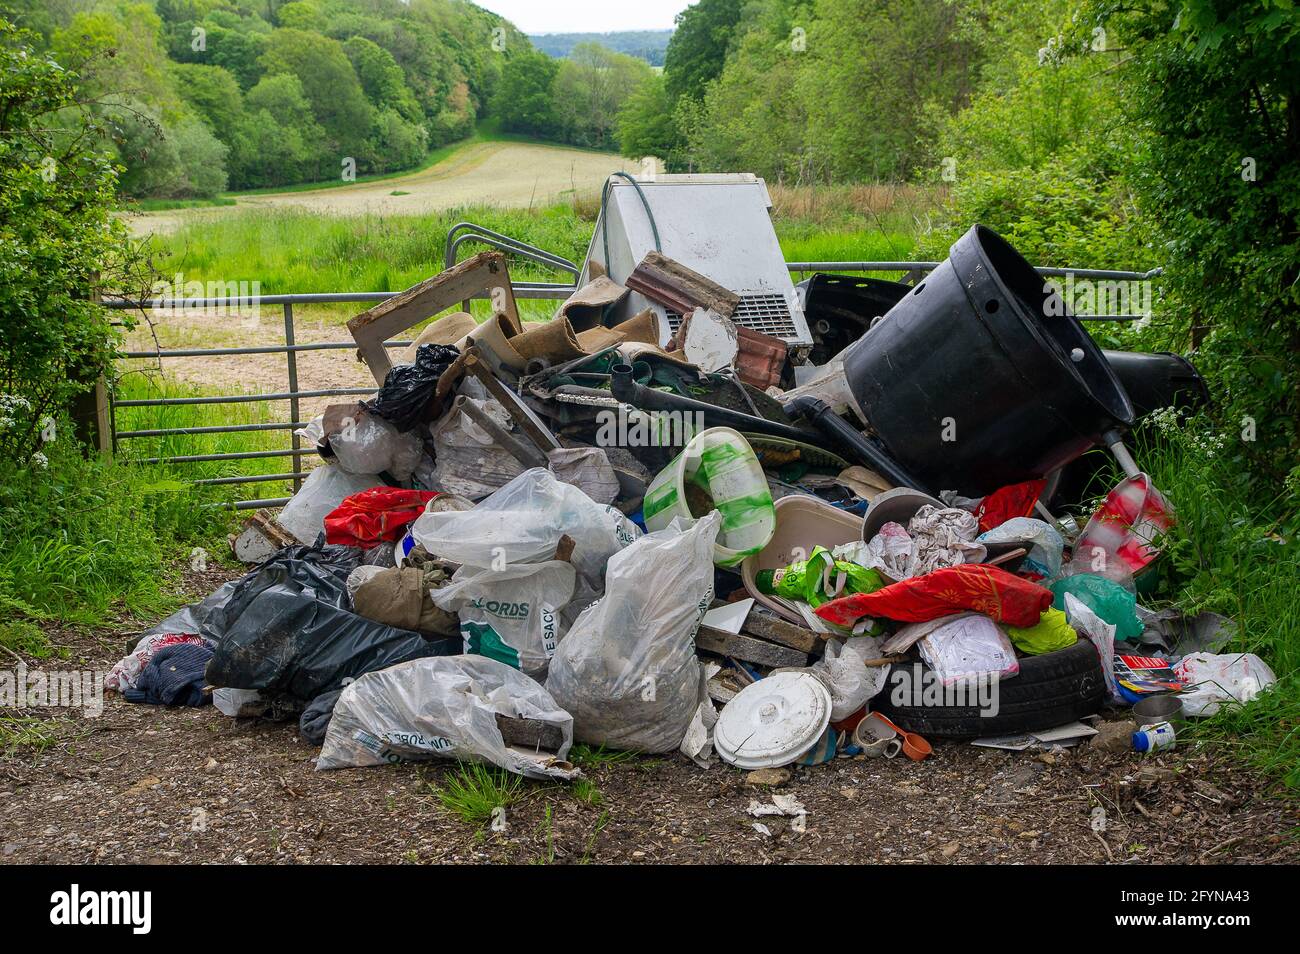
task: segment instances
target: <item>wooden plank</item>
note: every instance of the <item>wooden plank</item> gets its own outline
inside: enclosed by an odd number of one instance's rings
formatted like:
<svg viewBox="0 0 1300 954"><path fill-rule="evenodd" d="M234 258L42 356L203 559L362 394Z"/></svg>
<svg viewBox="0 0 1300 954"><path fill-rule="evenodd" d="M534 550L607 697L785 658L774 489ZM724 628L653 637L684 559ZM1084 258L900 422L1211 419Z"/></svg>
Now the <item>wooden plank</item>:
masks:
<svg viewBox="0 0 1300 954"><path fill-rule="evenodd" d="M823 646L822 637L811 630L789 622L766 610L756 606L749 614L742 628L743 633L806 653L812 653Z"/></svg>
<svg viewBox="0 0 1300 954"><path fill-rule="evenodd" d="M519 318L504 254L497 251L485 251L415 285L349 320L347 326L357 344L361 355L379 384L393 366L384 343L427 318L458 306L462 301L482 292L487 292L496 312L504 314L518 327Z"/></svg>
<svg viewBox="0 0 1300 954"><path fill-rule="evenodd" d="M807 653L740 634L732 634L706 626L701 626L696 637L697 649L772 668L787 667L802 667L808 665L809 659Z"/></svg>

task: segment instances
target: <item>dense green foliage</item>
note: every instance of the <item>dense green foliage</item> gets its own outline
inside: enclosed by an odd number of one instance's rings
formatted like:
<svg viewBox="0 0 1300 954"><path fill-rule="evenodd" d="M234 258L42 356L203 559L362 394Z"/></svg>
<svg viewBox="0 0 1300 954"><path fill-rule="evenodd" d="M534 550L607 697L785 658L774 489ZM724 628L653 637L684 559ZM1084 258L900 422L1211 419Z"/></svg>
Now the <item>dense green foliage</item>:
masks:
<svg viewBox="0 0 1300 954"><path fill-rule="evenodd" d="M1143 210L1161 236L1159 259L1165 270L1163 311L1170 335L1182 346L1194 346L1214 375L1222 425L1231 440L1232 456L1267 489L1290 476L1291 533L1300 530L1294 499L1300 488L1300 168L1300 9L1277 0L1189 1L1179 4L1152 2L1134 11L1105 2L1092 11L1100 24L1131 38L1135 52L1121 73L1128 122L1141 128L1144 147L1133 155L1132 180Z"/></svg>
<svg viewBox="0 0 1300 954"><path fill-rule="evenodd" d="M128 196L168 198L212 197L228 188L253 188L384 172L419 165L430 149L468 136L490 101L505 62L529 45L506 20L458 0L137 0L0 0L0 12L39 32L43 46L64 66L80 68L82 89L109 131L116 158L125 167L119 187Z"/></svg>
<svg viewBox="0 0 1300 954"><path fill-rule="evenodd" d="M32 46L34 39L0 19L0 317L0 459L39 467L48 457L39 449L57 442L59 428L54 419L75 395L86 390L111 358L115 335L103 310L89 300L98 280L129 286L133 276L133 257L123 226L111 216L117 172L106 157L94 149L95 131L91 111L78 102L78 77Z"/></svg>

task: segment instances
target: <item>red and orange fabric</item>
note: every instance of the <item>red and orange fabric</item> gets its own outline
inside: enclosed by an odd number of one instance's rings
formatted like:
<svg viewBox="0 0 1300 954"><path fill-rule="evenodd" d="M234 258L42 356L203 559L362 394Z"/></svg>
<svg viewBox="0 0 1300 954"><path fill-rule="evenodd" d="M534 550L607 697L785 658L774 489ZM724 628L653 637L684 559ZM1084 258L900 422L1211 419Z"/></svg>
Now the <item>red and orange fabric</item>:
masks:
<svg viewBox="0 0 1300 954"><path fill-rule="evenodd" d="M864 616L906 622L924 622L965 611L974 611L991 617L994 621L1027 628L1038 623L1041 615L1052 604L1053 594L1048 590L996 567L983 564L965 564L939 569L922 576L906 579L870 593L855 594L830 601L815 609L816 615L836 625L851 626Z"/></svg>
<svg viewBox="0 0 1300 954"><path fill-rule="evenodd" d="M1039 479L1000 488L984 498L976 509L975 514L979 522L979 529L981 533L991 530L1013 518L1031 516L1034 511L1035 505L1041 496L1046 485L1046 480Z"/></svg>
<svg viewBox="0 0 1300 954"><path fill-rule="evenodd" d="M383 542L396 540L404 534L406 526L423 514L425 505L440 494L435 492L412 490L382 486L371 488L345 498L338 507L325 517L324 522L327 543L369 549Z"/></svg>

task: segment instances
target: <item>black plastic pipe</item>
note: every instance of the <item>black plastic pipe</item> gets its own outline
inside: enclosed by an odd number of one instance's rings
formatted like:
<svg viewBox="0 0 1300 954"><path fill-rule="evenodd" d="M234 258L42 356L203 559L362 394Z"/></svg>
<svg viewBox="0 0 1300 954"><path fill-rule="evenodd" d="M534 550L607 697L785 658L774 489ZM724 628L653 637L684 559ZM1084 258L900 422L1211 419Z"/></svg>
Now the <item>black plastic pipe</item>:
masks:
<svg viewBox="0 0 1300 954"><path fill-rule="evenodd" d="M696 400L647 387L636 382L631 365L621 364L613 367L610 374L611 395L619 401L645 411L669 411L694 414L699 414L707 427L728 427L738 431L762 434L816 445L820 438L820 434Z"/></svg>
<svg viewBox="0 0 1300 954"><path fill-rule="evenodd" d="M873 469L896 486L909 488L928 493L932 492L860 432L834 412L827 403L811 396L802 396L791 401L785 408L801 415L820 430L822 434L860 463Z"/></svg>

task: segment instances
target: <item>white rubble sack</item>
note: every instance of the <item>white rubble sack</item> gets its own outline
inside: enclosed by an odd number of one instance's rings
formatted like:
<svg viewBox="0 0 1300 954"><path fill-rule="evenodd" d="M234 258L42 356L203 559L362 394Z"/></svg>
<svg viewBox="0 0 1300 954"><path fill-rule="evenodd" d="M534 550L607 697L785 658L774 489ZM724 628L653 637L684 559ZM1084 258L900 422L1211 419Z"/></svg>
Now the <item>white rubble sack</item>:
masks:
<svg viewBox="0 0 1300 954"><path fill-rule="evenodd" d="M708 697L701 663L695 652L694 637L713 599L713 550L722 516L715 510L684 531L679 518L663 530L648 534L609 559L605 596L582 612L554 654L546 685L561 707L575 716L575 737L584 742L646 753L663 753L679 748L701 703Z"/></svg>
<svg viewBox="0 0 1300 954"><path fill-rule="evenodd" d="M548 665L564 632L560 611L573 598L576 581L575 567L566 562L548 561L543 563L510 565L498 570L464 566L457 570L450 583L430 593L435 606L458 615L465 652L494 658L522 671L533 678L544 679Z"/></svg>
<svg viewBox="0 0 1300 954"><path fill-rule="evenodd" d="M322 770L444 758L490 763L529 778L569 780L580 775L578 768L564 761L573 741L573 718L558 707L544 687L514 668L483 656L426 657L363 675L344 689L334 709L316 769ZM537 752L506 744L495 719L499 716L540 721L560 728L563 742L556 753Z"/></svg>

